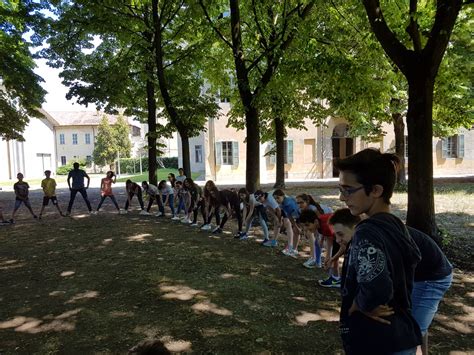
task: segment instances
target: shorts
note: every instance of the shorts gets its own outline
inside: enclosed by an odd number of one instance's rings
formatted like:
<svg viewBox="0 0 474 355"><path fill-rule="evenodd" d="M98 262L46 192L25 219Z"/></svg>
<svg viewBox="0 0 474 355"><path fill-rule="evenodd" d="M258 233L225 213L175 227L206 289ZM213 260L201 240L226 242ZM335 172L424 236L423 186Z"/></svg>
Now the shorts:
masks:
<svg viewBox="0 0 474 355"><path fill-rule="evenodd" d="M412 315L417 322L423 335L427 333L429 327L437 311L439 303L450 286L452 281L453 275L451 274L439 280L431 280L414 282L411 299L412 299Z"/></svg>
<svg viewBox="0 0 474 355"><path fill-rule="evenodd" d="M26 207L31 208L31 205L29 199L27 198L26 200L22 200L18 199L15 200L15 204L14 209L16 210L21 206L22 202Z"/></svg>
<svg viewBox="0 0 474 355"><path fill-rule="evenodd" d="M57 197L55 196L44 196L43 199L43 206L47 206L48 205L50 200L51 200L52 204L56 206L58 204L57 199Z"/></svg>

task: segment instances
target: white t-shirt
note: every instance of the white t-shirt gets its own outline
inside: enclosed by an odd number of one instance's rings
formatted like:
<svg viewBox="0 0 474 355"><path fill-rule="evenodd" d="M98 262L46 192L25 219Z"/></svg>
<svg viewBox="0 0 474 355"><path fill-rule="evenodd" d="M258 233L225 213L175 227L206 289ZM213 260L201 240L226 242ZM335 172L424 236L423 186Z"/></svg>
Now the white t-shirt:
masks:
<svg viewBox="0 0 474 355"><path fill-rule="evenodd" d="M152 184L148 184L148 187L147 194L151 196L157 196L159 193L157 186L156 186Z"/></svg>

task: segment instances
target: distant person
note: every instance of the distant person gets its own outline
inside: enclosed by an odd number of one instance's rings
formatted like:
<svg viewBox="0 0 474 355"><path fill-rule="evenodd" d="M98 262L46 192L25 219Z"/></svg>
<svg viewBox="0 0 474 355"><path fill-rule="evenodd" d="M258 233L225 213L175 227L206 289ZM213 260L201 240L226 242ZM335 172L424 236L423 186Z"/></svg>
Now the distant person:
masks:
<svg viewBox="0 0 474 355"><path fill-rule="evenodd" d="M15 223L15 216L18 209L20 208L21 204L24 204L26 208L30 211L31 215L36 219L37 217L34 213L31 206L29 198L29 184L23 180L24 177L22 173L18 173L17 176L18 181L13 185L15 194L15 204L11 219L10 218L10 223Z"/></svg>
<svg viewBox="0 0 474 355"><path fill-rule="evenodd" d="M120 212L120 209L114 195L112 190L112 186L116 181L116 176L113 171L109 171L106 173L106 177L101 180L101 199L97 207L97 211L98 213L103 203L108 196L112 201L118 212Z"/></svg>
<svg viewBox="0 0 474 355"><path fill-rule="evenodd" d="M277 241L280 229L281 211L278 203L273 196L271 192L264 192L261 190L257 190L254 194L256 201L265 208L265 212L269 212L273 219L273 239L266 239L266 238L262 241L262 245L266 247L275 247L278 245L278 241ZM267 220L265 217L265 221Z"/></svg>
<svg viewBox="0 0 474 355"><path fill-rule="evenodd" d="M254 194L250 194L246 188L241 188L239 191L239 196L241 203L242 213L242 217L245 229L240 233L239 240L248 240L248 234L252 225L253 221L257 218L262 228L264 238L264 242L269 240L269 233L267 223L267 217L265 207L257 201Z"/></svg>
<svg viewBox="0 0 474 355"><path fill-rule="evenodd" d="M287 256L298 257L298 244L300 231L296 224L296 220L300 218L300 211L295 198L286 195L282 189L278 189L273 192L273 196L279 205L281 210L281 223L285 228L287 236L287 246L283 249L282 253Z"/></svg>
<svg viewBox="0 0 474 355"><path fill-rule="evenodd" d="M168 180L170 183L172 188L176 187L175 186L175 183L177 180L174 173L169 173L168 176Z"/></svg>
<svg viewBox="0 0 474 355"><path fill-rule="evenodd" d="M417 346L421 344L422 338L419 325L411 313L412 303L412 293L416 266L421 260L420 251L402 221L390 212L390 199L393 193L399 160L395 154L383 153L374 149L365 149L353 155L335 162L335 167L339 172L340 200L345 202L351 213L356 216L369 216L356 226L350 254L350 261L344 276L344 285L341 291L342 297L340 316L340 331L346 353L351 354L415 354Z"/></svg>
<svg viewBox="0 0 474 355"><path fill-rule="evenodd" d="M191 178L186 178L184 182L185 188L189 191L190 195L190 207L189 207L193 214L193 218L191 222L190 226L194 227L198 227L197 220L198 216L198 212L200 211L205 224L206 219L206 215L204 198L202 188L195 183Z"/></svg>
<svg viewBox="0 0 474 355"><path fill-rule="evenodd" d="M151 208L153 204L155 201L158 206L159 210L160 211L155 214L159 217L162 216L161 210L162 206L161 198L159 190L157 186L153 184L149 184L147 181L143 181L142 186L143 190L148 198L148 206L146 210L147 213L150 213Z"/></svg>
<svg viewBox="0 0 474 355"><path fill-rule="evenodd" d="M41 219L43 212L45 208L49 203L50 200L55 207L56 207L60 215L64 216L59 206L56 195L56 187L57 185L55 179L51 178L51 171L47 169L44 173L46 178L42 180L41 185L44 194L42 206L41 210L39 214L39 219Z"/></svg>
<svg viewBox="0 0 474 355"><path fill-rule="evenodd" d="M124 209L124 211L125 215L128 211L129 206L131 205L131 201L135 195L136 195L141 208L141 210L140 214L142 215L146 215L150 214L146 211L145 212L142 194L142 189L137 183L133 182L129 179L126 182L126 186L127 200Z"/></svg>
<svg viewBox="0 0 474 355"><path fill-rule="evenodd" d="M159 207L160 213L158 216L164 217L165 215L165 211L164 207L168 204L171 210L172 215L172 219L176 218L175 212L174 201L174 192L173 188L169 185L167 184L166 180L161 180L158 185L158 189L162 199L160 204Z"/></svg>
<svg viewBox="0 0 474 355"><path fill-rule="evenodd" d="M70 193L70 199L69 204L67 210L67 215L70 215L75 198L78 191L82 196L87 206L89 213L92 213L92 208L89 200L87 194L87 190L89 187L90 182L90 178L87 173L83 170L79 168L79 163L75 162L73 165L73 170L70 171L68 175L67 182L69 187ZM87 186L84 185L84 178L88 179L87 180ZM72 186L71 183L71 178L72 180Z"/></svg>
<svg viewBox="0 0 474 355"><path fill-rule="evenodd" d="M183 168L179 168L178 170L178 174L179 174L176 178L177 182L178 181L184 182L184 181L187 177L184 172L184 169Z"/></svg>

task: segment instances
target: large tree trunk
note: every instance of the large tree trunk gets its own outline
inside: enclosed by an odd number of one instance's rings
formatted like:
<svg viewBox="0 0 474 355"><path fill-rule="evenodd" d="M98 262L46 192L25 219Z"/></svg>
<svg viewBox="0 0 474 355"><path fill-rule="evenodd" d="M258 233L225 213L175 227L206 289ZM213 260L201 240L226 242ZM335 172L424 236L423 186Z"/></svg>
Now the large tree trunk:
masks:
<svg viewBox="0 0 474 355"><path fill-rule="evenodd" d="M284 151L285 151L284 147L285 143L285 130L284 123L280 116L276 116L275 119L275 131L276 153L276 180L273 188L285 188L285 156Z"/></svg>
<svg viewBox="0 0 474 355"><path fill-rule="evenodd" d="M409 93L407 118L408 138L408 154L410 161L408 167L408 201L407 224L431 236L435 241L440 242L440 238L435 219L433 179L433 164L432 141L433 134L432 121L433 87L434 81L426 78L422 73L409 80Z"/></svg>
<svg viewBox="0 0 474 355"><path fill-rule="evenodd" d="M186 176L191 178L190 155L190 151L189 138L186 131L183 132L180 132L182 152L182 158L183 162L182 167L184 169L184 173Z"/></svg>
<svg viewBox="0 0 474 355"><path fill-rule="evenodd" d="M146 83L147 97L147 110L148 138L148 149L149 183L156 185L157 183L157 176L156 172L157 168L157 143L156 124L156 110L155 91L154 84L149 78ZM151 76L153 76L153 68L149 65L146 70L151 71Z"/></svg>
<svg viewBox="0 0 474 355"><path fill-rule="evenodd" d="M403 121L402 113L392 113L392 121L394 126L395 142L395 154L399 157L400 161L399 173L397 176L397 183L401 185L406 184L405 157L405 136L404 138L405 125Z"/></svg>
<svg viewBox="0 0 474 355"><path fill-rule="evenodd" d="M254 193L260 186L260 136L259 117L257 109L251 106L252 107L246 108L246 126L247 130L246 145L246 187L249 192Z"/></svg>

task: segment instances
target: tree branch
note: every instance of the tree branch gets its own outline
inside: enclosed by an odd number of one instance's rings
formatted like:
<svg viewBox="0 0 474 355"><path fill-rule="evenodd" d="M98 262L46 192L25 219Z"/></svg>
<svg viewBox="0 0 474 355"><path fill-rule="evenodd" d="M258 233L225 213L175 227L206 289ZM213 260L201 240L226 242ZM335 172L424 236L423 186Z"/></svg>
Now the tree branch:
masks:
<svg viewBox="0 0 474 355"><path fill-rule="evenodd" d="M411 40L412 39L414 51L417 53L420 53L422 49L421 40L420 35L419 28L416 17L417 15L417 0L410 0L409 9L409 19L410 17L409 23L406 29L406 31L410 36Z"/></svg>
<svg viewBox="0 0 474 355"><path fill-rule="evenodd" d="M261 37L260 41L259 41L262 45L263 48L267 50L268 46L265 36L265 34L260 24L257 13L256 9L256 5L255 0L252 0L252 9L254 17L254 20L257 27L257 29Z"/></svg>
<svg viewBox="0 0 474 355"><path fill-rule="evenodd" d="M233 49L232 43L228 40L225 37L222 33L214 24L208 13L208 12L203 2L203 0L199 0L199 3L201 7L202 8L206 18L209 23L218 36L232 49Z"/></svg>

